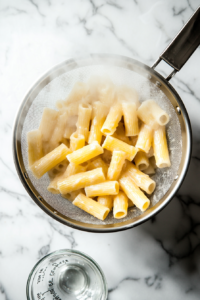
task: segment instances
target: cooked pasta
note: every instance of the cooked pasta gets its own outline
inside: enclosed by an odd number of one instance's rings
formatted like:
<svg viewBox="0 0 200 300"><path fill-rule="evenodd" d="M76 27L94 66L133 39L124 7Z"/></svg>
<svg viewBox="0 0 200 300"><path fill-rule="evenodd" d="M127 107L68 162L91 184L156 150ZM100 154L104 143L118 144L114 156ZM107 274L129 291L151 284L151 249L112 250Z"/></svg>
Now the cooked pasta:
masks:
<svg viewBox="0 0 200 300"><path fill-rule="evenodd" d="M88 197L104 196L107 195L114 195L118 194L119 190L119 183L116 181L107 181L102 183L91 185L85 188L85 192Z"/></svg>
<svg viewBox="0 0 200 300"><path fill-rule="evenodd" d="M144 211L149 207L150 203L149 199L145 196L145 195L134 182L131 177L122 176L119 181L120 185L120 186L129 199L142 211Z"/></svg>
<svg viewBox="0 0 200 300"><path fill-rule="evenodd" d="M170 167L171 165L168 148L165 130L165 128L164 126L160 126L157 130L154 131L153 142L154 155L155 155L156 164L158 168L163 168Z"/></svg>
<svg viewBox="0 0 200 300"><path fill-rule="evenodd" d="M71 152L70 151L64 144L61 144L61 145L54 149L54 150L47 154L43 157L38 160L31 166L30 167L31 170L35 176L35 177L40 178L47 172L57 165L59 163L65 159L67 154Z"/></svg>
<svg viewBox="0 0 200 300"><path fill-rule="evenodd" d="M157 168L163 168L171 166L165 128L169 120L168 114L158 106L154 100L146 100L140 106L139 97L136 90L124 85L116 86L108 77L94 76L86 82L77 82L65 100L59 100L56 104L58 111L48 108L44 109L39 129L27 133L28 151L28 161L29 167L35 177L40 179L47 171L50 179L47 190L54 194L59 194L65 199L72 201L74 205L102 221L106 218L109 212L113 209L113 214L109 216L120 219L127 217L129 207L132 212L136 207L143 211L147 210L151 202L146 195L154 192L157 183L149 176L155 174Z"/></svg>
<svg viewBox="0 0 200 300"><path fill-rule="evenodd" d="M72 163L76 164L81 164L103 153L103 150L101 146L95 141L89 145L82 147L84 148L79 149L68 155L67 154L67 159Z"/></svg>
<svg viewBox="0 0 200 300"><path fill-rule="evenodd" d="M113 197L113 212L114 218L120 219L125 217L127 215L128 205L128 199L124 192L120 191L119 192L116 196Z"/></svg>
<svg viewBox="0 0 200 300"><path fill-rule="evenodd" d="M107 179L110 180L116 180L118 179L125 161L126 157L126 153L122 151L118 151L114 150L113 153L110 165L108 169Z"/></svg>
<svg viewBox="0 0 200 300"><path fill-rule="evenodd" d="M70 176L65 179L61 179L58 183L57 182L58 188L61 194L66 194L79 189L84 188L93 184L95 184L100 183L105 181L105 178L102 168L97 168L97 169L80 173L73 175Z"/></svg>
<svg viewBox="0 0 200 300"><path fill-rule="evenodd" d="M36 130L28 132L27 136L28 148L28 160L29 166L33 165L33 163L34 163L38 160L43 156L42 145L42 135L40 130Z"/></svg>
<svg viewBox="0 0 200 300"><path fill-rule="evenodd" d="M84 194L80 193L75 199L73 202L73 204L83 210L97 218L101 220L104 220L107 216L110 210L106 207L90 198L86 197Z"/></svg>
<svg viewBox="0 0 200 300"><path fill-rule="evenodd" d="M106 150L112 151L117 150L122 151L126 153L126 159L132 161L135 156L137 152L137 149L133 146L128 145L128 144L121 141L117 139L110 136L107 136L102 146L102 147L108 149Z"/></svg>

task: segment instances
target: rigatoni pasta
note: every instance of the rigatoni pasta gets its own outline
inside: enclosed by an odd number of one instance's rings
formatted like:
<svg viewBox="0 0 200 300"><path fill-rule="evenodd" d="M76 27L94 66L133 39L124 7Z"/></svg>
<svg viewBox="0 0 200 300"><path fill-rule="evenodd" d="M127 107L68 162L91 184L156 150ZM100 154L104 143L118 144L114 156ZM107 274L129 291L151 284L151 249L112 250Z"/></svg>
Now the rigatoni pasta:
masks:
<svg viewBox="0 0 200 300"><path fill-rule="evenodd" d="M120 185L120 186L129 199L142 211L144 211L149 207L150 203L149 199L145 196L145 194L141 191L130 177L122 176L119 181Z"/></svg>
<svg viewBox="0 0 200 300"><path fill-rule="evenodd" d="M125 128L126 132L126 136L134 136L138 135L139 131L138 120L137 112L137 108L135 103L122 103L122 107L124 119Z"/></svg>
<svg viewBox="0 0 200 300"><path fill-rule="evenodd" d="M140 105L138 94L134 89L126 86L117 87L110 80L97 76L87 82L77 82L66 100L57 101L57 111L49 108L44 109L39 129L27 134L29 168L38 179L48 171L50 182L46 190L54 194L60 194L63 198L73 201L73 205L77 206L100 220L104 220L113 208L113 218L120 219L126 217L129 206L133 211L136 207L143 211L149 208L150 201L144 192L150 195L155 191L156 183L150 176L156 173L156 168L170 167L170 160L167 142L165 125L169 120L168 114L160 108L154 100L147 100Z"/></svg>
<svg viewBox="0 0 200 300"><path fill-rule="evenodd" d="M153 146L156 163L157 167L159 168L163 168L170 167L171 165L167 143L166 135L164 126L160 126L157 130L154 131L153 142Z"/></svg>
<svg viewBox="0 0 200 300"><path fill-rule="evenodd" d="M104 196L107 195L114 195L118 194L119 190L119 185L118 181L107 181L105 182L93 185L91 185L85 188L85 192L88 197Z"/></svg>
<svg viewBox="0 0 200 300"><path fill-rule="evenodd" d="M113 212L114 218L120 219L125 217L127 215L128 205L128 198L123 191L119 191L118 195L114 196L113 199Z"/></svg>
<svg viewBox="0 0 200 300"><path fill-rule="evenodd" d="M104 196L98 196L97 201L99 203L103 205L111 210L113 206L113 197L110 195L106 195Z"/></svg>
<svg viewBox="0 0 200 300"><path fill-rule="evenodd" d="M92 106L88 104L82 103L80 103L79 106L78 115L77 128L77 132L85 137L85 141L87 141L89 132L89 128L92 112Z"/></svg>
<svg viewBox="0 0 200 300"><path fill-rule="evenodd" d="M105 177L101 167L96 169L91 171L89 171L80 173L73 175L70 176L64 179L61 179L58 183L58 188L61 194L66 194L79 189L84 188L93 184L95 184L100 183L105 181Z"/></svg>
<svg viewBox="0 0 200 300"><path fill-rule="evenodd" d="M67 159L72 163L77 164L75 165L81 164L103 153L103 151L102 147L95 141L89 145L85 146L82 148L75 151L67 156Z"/></svg>
<svg viewBox="0 0 200 300"><path fill-rule="evenodd" d="M122 117L122 106L119 102L111 107L105 122L102 127L101 132L106 135L112 135L115 131L118 125L118 124Z"/></svg>
<svg viewBox="0 0 200 300"><path fill-rule="evenodd" d="M28 148L28 160L29 166L33 165L35 162L41 158L42 158L43 154L42 145L42 135L40 130L36 130L28 132L27 136Z"/></svg>
<svg viewBox="0 0 200 300"><path fill-rule="evenodd" d="M107 179L110 180L117 180L119 177L126 158L126 153L122 151L117 151L116 149L113 153L110 165L108 169Z"/></svg>
<svg viewBox="0 0 200 300"><path fill-rule="evenodd" d="M73 202L73 204L83 210L97 218L101 220L104 220L107 216L110 210L106 207L90 198L87 197L82 193L78 195Z"/></svg>
<svg viewBox="0 0 200 300"><path fill-rule="evenodd" d="M117 150L122 151L126 153L126 159L132 161L135 156L137 152L137 149L133 146L131 146L117 139L110 136L107 136L102 146L104 148L110 151L112 151Z"/></svg>
<svg viewBox="0 0 200 300"><path fill-rule="evenodd" d="M67 154L71 152L70 151L64 144L61 144L61 145L54 149L54 150L47 154L43 157L38 160L32 165L31 164L30 168L33 173L35 177L40 178L47 172L57 165L59 163L65 159Z"/></svg>

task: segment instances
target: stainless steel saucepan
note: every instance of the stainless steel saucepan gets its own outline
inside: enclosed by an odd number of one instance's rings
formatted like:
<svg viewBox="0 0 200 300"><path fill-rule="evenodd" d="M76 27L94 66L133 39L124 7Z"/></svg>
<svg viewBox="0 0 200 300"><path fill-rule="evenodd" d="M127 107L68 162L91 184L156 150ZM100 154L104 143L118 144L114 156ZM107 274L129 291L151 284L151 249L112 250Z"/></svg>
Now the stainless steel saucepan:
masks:
<svg viewBox="0 0 200 300"><path fill-rule="evenodd" d="M163 209L171 200L180 186L186 174L190 159L192 134L188 115L182 100L169 81L182 67L196 49L200 43L200 7L164 52L160 56L154 65L150 67L130 58L114 55L94 54L87 57L68 60L56 66L39 79L33 86L25 97L18 112L14 126L13 139L13 152L15 165L20 179L25 188L34 202L49 215L58 221L66 225L82 230L96 232L112 232L127 229L138 225L147 220ZM129 209L128 215L125 219L117 220L110 216L104 221L99 221L71 204L70 202L58 195L52 195L46 190L49 180L47 175L43 176L40 180L34 178L28 168L27 147L26 135L28 131L38 128L42 113L44 107L48 107L55 108L55 102L66 97L75 82L79 80L86 81L92 74L99 74L105 71L115 84L126 84L135 88L138 92L142 101L149 97L153 98L167 111L170 116L170 121L167 127L167 135L170 152L170 156L172 164L172 168L161 169L156 172L155 179L157 183L157 187L151 198L152 205L146 212L142 213L134 207ZM154 70L162 59L173 68L173 72L166 78Z"/></svg>

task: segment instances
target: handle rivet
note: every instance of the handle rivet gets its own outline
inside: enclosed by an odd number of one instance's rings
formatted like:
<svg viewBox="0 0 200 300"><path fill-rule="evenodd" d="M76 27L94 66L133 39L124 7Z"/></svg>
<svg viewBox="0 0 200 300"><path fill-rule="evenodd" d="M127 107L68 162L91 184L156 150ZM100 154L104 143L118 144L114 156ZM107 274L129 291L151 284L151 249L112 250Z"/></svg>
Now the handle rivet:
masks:
<svg viewBox="0 0 200 300"><path fill-rule="evenodd" d="M44 199L40 196L38 196L38 198L40 201L44 201Z"/></svg>
<svg viewBox="0 0 200 300"><path fill-rule="evenodd" d="M177 105L176 109L178 114L181 115L181 111L179 107Z"/></svg>
<svg viewBox="0 0 200 300"><path fill-rule="evenodd" d="M54 214L57 214L59 212L55 211L54 210Z"/></svg>
<svg viewBox="0 0 200 300"><path fill-rule="evenodd" d="M27 172L24 172L24 175L27 180L29 178Z"/></svg>
<svg viewBox="0 0 200 300"><path fill-rule="evenodd" d="M175 180L179 179L178 178L178 175L176 175L174 179Z"/></svg>
<svg viewBox="0 0 200 300"><path fill-rule="evenodd" d="M152 78L152 77L149 73L147 77L150 81Z"/></svg>
<svg viewBox="0 0 200 300"><path fill-rule="evenodd" d="M156 81L156 86L161 87L162 84L160 82Z"/></svg>

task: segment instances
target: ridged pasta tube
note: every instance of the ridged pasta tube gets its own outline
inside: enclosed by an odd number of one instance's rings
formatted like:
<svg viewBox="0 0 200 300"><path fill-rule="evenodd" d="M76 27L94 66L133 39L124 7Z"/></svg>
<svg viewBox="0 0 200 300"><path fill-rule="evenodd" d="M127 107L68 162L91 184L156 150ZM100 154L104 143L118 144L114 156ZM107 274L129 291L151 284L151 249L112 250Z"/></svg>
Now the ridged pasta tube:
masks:
<svg viewBox="0 0 200 300"><path fill-rule="evenodd" d="M84 194L80 193L75 199L72 203L76 206L90 214L97 218L101 220L104 220L107 216L110 210L106 207L97 202L92 199L85 196Z"/></svg>
<svg viewBox="0 0 200 300"><path fill-rule="evenodd" d="M32 171L35 177L40 178L47 172L58 164L65 159L67 154L70 153L70 149L66 146L63 144L62 144L56 148L34 163L30 168Z"/></svg>
<svg viewBox="0 0 200 300"><path fill-rule="evenodd" d="M141 171L142 171L148 168L149 166L149 160L145 152L141 151L139 151L136 155L134 159L135 164L137 168Z"/></svg>
<svg viewBox="0 0 200 300"><path fill-rule="evenodd" d="M74 132L70 137L70 148L72 152L82 148L85 146L85 137L84 135L77 132Z"/></svg>
<svg viewBox="0 0 200 300"><path fill-rule="evenodd" d="M167 143L165 128L164 126L163 126L158 129L154 131L153 142L154 155L155 157L157 167L160 168L170 167L171 165Z"/></svg>
<svg viewBox="0 0 200 300"><path fill-rule="evenodd" d="M122 107L120 103L117 103L111 107L105 122L104 122L103 126L101 130L102 133L106 135L112 135L115 131L118 125L118 124L122 117Z"/></svg>
<svg viewBox="0 0 200 300"><path fill-rule="evenodd" d="M119 181L120 185L120 186L124 192L133 203L142 211L144 211L149 207L150 203L149 199L145 196L145 195L133 181L132 178L124 176L122 176Z"/></svg>
<svg viewBox="0 0 200 300"><path fill-rule="evenodd" d="M92 110L92 106L88 104L80 103L82 104L79 104L78 116L77 127L77 132L84 136L86 141L87 141L89 132L89 127L91 118Z"/></svg>
<svg viewBox="0 0 200 300"><path fill-rule="evenodd" d="M97 184L91 185L85 188L85 192L88 197L104 196L107 195L114 195L118 194L119 190L119 183L116 181L108 181Z"/></svg>
<svg viewBox="0 0 200 300"><path fill-rule="evenodd" d="M103 148L98 144L99 143L95 141L89 145L82 147L84 148L79 149L68 155L67 154L67 159L72 163L77 164L75 165L81 164L103 153Z"/></svg>
<svg viewBox="0 0 200 300"><path fill-rule="evenodd" d="M42 145L42 135L40 130L35 130L27 133L28 149L28 161L30 167L32 165L43 156Z"/></svg>
<svg viewBox="0 0 200 300"><path fill-rule="evenodd" d="M105 121L108 108L107 106L99 101L95 101L93 105L93 112L92 117L93 117L90 130L88 139L88 143L90 144L95 141L99 143L100 145L102 138L102 134L101 129Z"/></svg>
<svg viewBox="0 0 200 300"><path fill-rule="evenodd" d="M158 125L162 126L166 125L169 121L169 115L163 110L159 107L159 106L154 100L150 99L151 100L144 101L140 106L138 109L138 117L146 124L147 124L153 128L156 129Z"/></svg>
<svg viewBox="0 0 200 300"><path fill-rule="evenodd" d="M125 161L126 157L126 153L122 151L115 151L114 149L112 156L111 162L109 167L108 170L107 179L110 180L116 180L118 179Z"/></svg>
<svg viewBox="0 0 200 300"><path fill-rule="evenodd" d="M122 102L122 107L124 119L125 128L126 136L134 136L138 135L139 131L138 121L137 112L137 108L135 103L124 102L123 104Z"/></svg>
<svg viewBox="0 0 200 300"><path fill-rule="evenodd" d="M112 151L117 150L122 151L126 153L126 159L132 161L136 154L137 153L137 149L133 146L130 145L110 136L107 136L102 146L104 148L110 151Z"/></svg>
<svg viewBox="0 0 200 300"><path fill-rule="evenodd" d="M110 195L106 195L104 196L98 196L97 201L99 203L103 205L111 210L113 206L113 197Z"/></svg>
<svg viewBox="0 0 200 300"><path fill-rule="evenodd" d="M147 193L150 194L152 194L155 189L156 185L155 181L154 181L147 175L142 172L132 163L127 161L125 169L123 171L123 176L126 176L131 178L135 183L135 184Z"/></svg>
<svg viewBox="0 0 200 300"><path fill-rule="evenodd" d="M105 181L105 177L101 167L91 171L84 172L69 176L69 177L58 182L58 188L61 194L66 194L79 189L84 188L90 185L100 183Z"/></svg>
<svg viewBox="0 0 200 300"><path fill-rule="evenodd" d="M135 147L140 150L145 152L148 153L151 147L152 143L153 136L153 132L152 128L145 124L142 124L142 126L139 133L137 141Z"/></svg>
<svg viewBox="0 0 200 300"><path fill-rule="evenodd" d="M120 219L125 217L127 215L128 205L128 199L124 192L120 191L119 191L118 195L114 196L113 199L113 214L114 218Z"/></svg>
<svg viewBox="0 0 200 300"><path fill-rule="evenodd" d="M102 169L106 177L107 175L108 169L108 165L99 157L95 159L90 162L87 167L87 170L92 170L96 168L102 168Z"/></svg>

